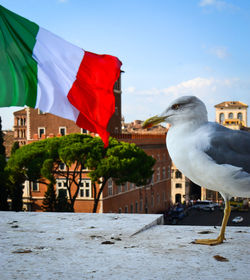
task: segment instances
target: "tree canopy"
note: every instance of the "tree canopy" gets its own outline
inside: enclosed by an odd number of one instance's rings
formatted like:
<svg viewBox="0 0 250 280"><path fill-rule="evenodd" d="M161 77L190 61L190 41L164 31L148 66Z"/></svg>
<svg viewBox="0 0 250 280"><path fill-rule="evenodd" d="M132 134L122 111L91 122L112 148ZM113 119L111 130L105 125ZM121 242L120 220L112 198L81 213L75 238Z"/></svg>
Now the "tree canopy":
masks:
<svg viewBox="0 0 250 280"><path fill-rule="evenodd" d="M46 184L55 184L57 179L64 179L64 186L66 187L71 211L74 211L74 204L79 192L80 186L83 179L83 172L88 168L90 177L92 182L94 203L93 213L97 211L98 203L102 192L108 179L111 178L118 184L122 184L126 182L134 183L138 186L145 185L151 177L153 173L153 168L155 161L152 157L147 155L144 151L134 144L121 142L114 138L110 138L109 147L104 149L103 143L100 138L82 134L71 134L66 136L51 138L31 143L18 149L11 157L8 163L8 168L11 174L12 182L28 180L45 183L43 178L45 178L50 182Z"/></svg>

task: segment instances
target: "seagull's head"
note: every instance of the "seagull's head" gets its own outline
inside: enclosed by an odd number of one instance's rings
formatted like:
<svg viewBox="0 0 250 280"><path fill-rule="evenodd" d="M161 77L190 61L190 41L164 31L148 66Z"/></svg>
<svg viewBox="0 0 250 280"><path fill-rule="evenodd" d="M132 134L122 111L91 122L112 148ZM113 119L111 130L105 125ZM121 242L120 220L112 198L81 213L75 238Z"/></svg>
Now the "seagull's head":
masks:
<svg viewBox="0 0 250 280"><path fill-rule="evenodd" d="M167 108L161 115L157 115L146 120L143 125L143 128L149 128L162 122L165 122L170 124L173 126L177 124L182 124L187 122L198 123L207 122L207 111L204 103L198 98L194 96L183 96L170 103L170 104Z"/></svg>

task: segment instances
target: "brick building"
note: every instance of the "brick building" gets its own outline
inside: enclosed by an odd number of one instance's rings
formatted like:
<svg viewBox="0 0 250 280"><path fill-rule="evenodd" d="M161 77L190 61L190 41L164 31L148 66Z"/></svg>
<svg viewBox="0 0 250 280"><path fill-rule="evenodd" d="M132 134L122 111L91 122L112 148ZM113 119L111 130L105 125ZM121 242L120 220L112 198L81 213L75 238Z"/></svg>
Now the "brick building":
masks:
<svg viewBox="0 0 250 280"><path fill-rule="evenodd" d="M165 134L157 135L123 134L116 134L117 140L136 144L144 150L147 154L152 156L156 159L156 163L154 167L155 173L153 174L151 182L147 185L142 187L138 187L128 181L125 185L117 185L111 180L109 180L104 190L100 200L97 212L114 213L157 213L166 211L169 208L171 199L171 161L166 148L165 139L166 138ZM25 209L31 211L42 211L42 204L45 193L47 189L47 185L40 183L26 181L25 184L23 199L24 198ZM88 175L89 170L84 170L84 173L81 186L75 204L75 212L92 212L93 206L93 193L91 181ZM65 184L65 179L58 177L55 188L57 195L60 189L66 189Z"/></svg>
<svg viewBox="0 0 250 280"><path fill-rule="evenodd" d="M165 145L166 128L161 127L157 127L145 132L148 134L141 135L146 131L139 130L136 135L130 133L122 134L121 103L121 79L119 78L114 87L115 101L115 112L108 125L108 129L112 136L126 142L135 143L145 151L148 155L152 155L156 159L155 172L149 185L141 187L137 187L128 182L123 186L116 186L112 180L108 182L105 188L99 204L98 212L147 213L152 213L163 212L168 208L170 203L171 183L171 162ZM74 122L48 113L42 112L39 109L25 108L14 113L14 140L19 142L22 145L50 137L65 135L72 133L90 133L78 127ZM25 208L32 211L41 211L42 202L47 188L46 184L34 182L25 182L24 194L23 197ZM76 212L91 212L93 207L93 199L91 181L88 175L88 170L85 170L80 190L74 206ZM55 188L57 193L61 189L65 188L63 178L58 178Z"/></svg>
<svg viewBox="0 0 250 280"><path fill-rule="evenodd" d="M145 151L149 155L153 156L156 160L154 171L151 182L147 185L140 187L136 187L135 185L128 182L124 185L117 185L110 179L103 193L103 212L124 213L160 213L165 211L170 207L171 193L171 161L166 146L166 134L123 134L117 136L118 139L125 142L134 143Z"/></svg>

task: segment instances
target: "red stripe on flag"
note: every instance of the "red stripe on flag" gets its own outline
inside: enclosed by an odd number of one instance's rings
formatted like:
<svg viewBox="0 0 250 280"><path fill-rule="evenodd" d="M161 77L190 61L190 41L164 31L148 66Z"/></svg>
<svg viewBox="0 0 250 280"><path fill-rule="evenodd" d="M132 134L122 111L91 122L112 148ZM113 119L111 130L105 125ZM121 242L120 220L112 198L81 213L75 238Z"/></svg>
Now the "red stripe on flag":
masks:
<svg viewBox="0 0 250 280"><path fill-rule="evenodd" d="M107 131L108 122L115 111L115 99L113 91L114 84L119 77L120 73L120 68L122 64L117 57L106 55L99 55L85 51L85 53L77 74L76 80L73 84L69 92L68 97L69 102L80 111L76 124L85 129L99 134L103 141L106 148L108 145L109 134Z"/></svg>

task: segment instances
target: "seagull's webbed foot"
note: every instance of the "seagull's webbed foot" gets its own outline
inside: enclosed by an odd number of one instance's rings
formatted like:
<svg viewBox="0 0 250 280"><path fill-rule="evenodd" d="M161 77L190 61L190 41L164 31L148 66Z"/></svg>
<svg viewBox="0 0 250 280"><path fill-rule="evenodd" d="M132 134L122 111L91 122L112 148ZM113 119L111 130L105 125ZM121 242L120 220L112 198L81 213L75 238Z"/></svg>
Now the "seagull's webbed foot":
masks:
<svg viewBox="0 0 250 280"><path fill-rule="evenodd" d="M228 200L226 200L224 214L223 221L221 227L220 233L218 237L215 239L198 239L193 242L194 244L211 245L217 245L222 244L225 239L225 231L226 227L230 214L231 210L230 203Z"/></svg>
<svg viewBox="0 0 250 280"><path fill-rule="evenodd" d="M195 244L208 245L212 246L214 245L218 245L222 243L223 243L223 242L225 238L223 236L219 235L216 239L198 239L193 242Z"/></svg>

